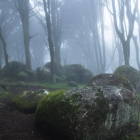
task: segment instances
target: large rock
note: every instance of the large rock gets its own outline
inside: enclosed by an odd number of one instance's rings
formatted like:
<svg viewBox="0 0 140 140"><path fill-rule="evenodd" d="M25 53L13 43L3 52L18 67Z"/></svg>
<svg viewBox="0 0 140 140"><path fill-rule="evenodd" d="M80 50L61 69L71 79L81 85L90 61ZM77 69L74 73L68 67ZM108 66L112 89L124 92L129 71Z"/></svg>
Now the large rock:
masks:
<svg viewBox="0 0 140 140"><path fill-rule="evenodd" d="M120 139L125 135L137 129L138 128L139 112L139 106L138 108L139 102L138 97L132 92L126 89L121 87L112 86L98 87L91 86L93 87L87 87L79 89L73 89L66 91L57 91L49 93L49 94L41 99L37 107L35 119L36 119L36 123L39 129L46 134L52 136L55 134L56 138L54 139L64 139L63 137L68 140L68 139L83 140L109 140L116 139L116 140Z"/></svg>
<svg viewBox="0 0 140 140"><path fill-rule="evenodd" d="M36 76L38 81L41 82L51 81L51 74L49 69L45 67L38 67L36 70Z"/></svg>
<svg viewBox="0 0 140 140"><path fill-rule="evenodd" d="M29 82L30 80L29 75L26 73L22 71L23 72L18 73L17 75L17 79L20 81Z"/></svg>
<svg viewBox="0 0 140 140"><path fill-rule="evenodd" d="M66 72L66 81L74 81L80 84L87 84L94 76L94 75L90 70L86 69L85 68L83 65L77 64L73 64L71 65L65 65L64 68Z"/></svg>
<svg viewBox="0 0 140 140"><path fill-rule="evenodd" d="M86 85L89 86L109 86L107 85L122 87L127 89L133 92L134 94L135 92L135 90L131 83L124 77L118 75L112 74L100 74L96 76Z"/></svg>
<svg viewBox="0 0 140 140"><path fill-rule="evenodd" d="M15 99L14 97L10 106L12 107L10 108L12 108L19 111L27 113L34 113L36 109L38 103L40 99L49 93L46 89L42 89L38 90L34 90L24 91L15 96Z"/></svg>
<svg viewBox="0 0 140 140"><path fill-rule="evenodd" d="M131 83L134 87L135 89L137 84L140 80L140 72L134 68L130 66L124 65L120 66L114 71L114 74L116 74L127 78Z"/></svg>
<svg viewBox="0 0 140 140"><path fill-rule="evenodd" d="M15 79L26 82L34 82L36 81L35 72L31 70L28 70L26 67L26 65L20 62L16 61L13 61L9 62L9 69L10 77L11 79ZM7 76L6 70L6 66L4 66L0 72L1 79L2 78L6 78Z"/></svg>
<svg viewBox="0 0 140 140"><path fill-rule="evenodd" d="M15 78L17 75L18 74L21 72L24 72L26 69L26 65L20 62L16 61L13 61L9 62L9 68L10 76L11 78ZM3 78L7 77L6 72L6 66L4 66L1 71L1 77Z"/></svg>
<svg viewBox="0 0 140 140"><path fill-rule="evenodd" d="M59 63L55 62L55 69L54 69L55 71L55 75L59 77L63 77L65 75L65 71L61 65ZM45 64L44 67L48 68L51 72L51 62L49 62Z"/></svg>

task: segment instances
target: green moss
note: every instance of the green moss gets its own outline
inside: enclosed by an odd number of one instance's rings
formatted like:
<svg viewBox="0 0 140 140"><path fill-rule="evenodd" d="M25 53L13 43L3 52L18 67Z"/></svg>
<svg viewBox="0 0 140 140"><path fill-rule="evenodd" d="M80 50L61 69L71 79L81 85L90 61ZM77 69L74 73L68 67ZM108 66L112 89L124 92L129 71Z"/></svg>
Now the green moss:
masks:
<svg viewBox="0 0 140 140"><path fill-rule="evenodd" d="M12 93L5 91L1 91L0 94L0 98L6 98L12 95L10 94Z"/></svg>
<svg viewBox="0 0 140 140"><path fill-rule="evenodd" d="M140 79L140 76L139 71L134 68L130 66L124 65L120 66L114 71L114 74L120 75L127 78L131 83L134 87L135 89L136 87L136 86Z"/></svg>
<svg viewBox="0 0 140 140"><path fill-rule="evenodd" d="M42 98L37 107L36 114L36 121L42 121L54 127L54 129L57 128L57 132L58 131L67 135L68 135L75 129L78 124L77 119L78 121L78 112L80 111L78 105L73 105L73 100L75 100L76 96L75 94L69 99L70 98L66 99L64 97L64 92L65 94L66 90L58 90L53 92L52 92L47 95L46 96Z"/></svg>
<svg viewBox="0 0 140 140"><path fill-rule="evenodd" d="M128 79L122 76L114 74L100 74L96 76L86 85L89 86L93 86L94 83L96 86L108 86L106 85L115 86L122 87L128 89L133 92L135 92L133 87L132 85L128 80Z"/></svg>
<svg viewBox="0 0 140 140"><path fill-rule="evenodd" d="M82 94L86 94L90 90L86 87L85 90L80 90L82 89L76 90L70 90L66 92L62 90L58 90L50 93L41 99L37 107L36 114L36 121L45 122L47 126L51 126L55 127L52 129L55 129L61 133L63 133L66 135L74 134L74 132L76 136L79 135L77 139L84 139L81 137L89 137L90 134L85 132L86 131L91 130L92 133L96 132L100 125L102 125L101 123L105 121L107 112L109 107L107 101L104 97L102 92L102 94L98 94L98 96L96 99L97 106L95 111L94 104L93 106L92 101L85 106L85 101L84 96L80 95ZM95 93L92 94L91 92L91 98L94 94ZM102 110L99 108L103 108ZM93 126L93 122L95 123Z"/></svg>
<svg viewBox="0 0 140 140"><path fill-rule="evenodd" d="M38 103L41 98L42 97L37 96L35 92L33 91L29 93L29 91L24 91L24 92L17 94L13 100L12 101L11 105L13 109L28 113L32 113L35 112L36 108Z"/></svg>
<svg viewBox="0 0 140 140"><path fill-rule="evenodd" d="M56 76L60 76L61 77L65 75L65 71L63 67L58 63L56 61L54 62L55 68L55 74ZM49 62L45 64L44 67L47 67L50 71L51 69L51 62Z"/></svg>

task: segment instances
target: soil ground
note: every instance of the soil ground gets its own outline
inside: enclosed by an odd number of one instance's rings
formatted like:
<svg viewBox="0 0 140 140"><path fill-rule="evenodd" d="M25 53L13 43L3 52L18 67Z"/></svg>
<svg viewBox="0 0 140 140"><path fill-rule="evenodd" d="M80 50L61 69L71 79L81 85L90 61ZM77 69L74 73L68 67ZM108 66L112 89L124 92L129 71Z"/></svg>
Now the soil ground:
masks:
<svg viewBox="0 0 140 140"><path fill-rule="evenodd" d="M5 106L2 108L0 108L0 140L53 140L50 138L45 136L38 131L35 124L35 114L26 114L15 111L10 110L10 106L9 106L12 100L12 98L10 97L5 99L0 99L0 102L4 104ZM17 89L14 85L10 85L8 90L5 90L14 94L12 95L15 95L20 92L24 90L31 89L45 89L39 86L30 86L25 89ZM45 88L49 90L54 90L52 89Z"/></svg>

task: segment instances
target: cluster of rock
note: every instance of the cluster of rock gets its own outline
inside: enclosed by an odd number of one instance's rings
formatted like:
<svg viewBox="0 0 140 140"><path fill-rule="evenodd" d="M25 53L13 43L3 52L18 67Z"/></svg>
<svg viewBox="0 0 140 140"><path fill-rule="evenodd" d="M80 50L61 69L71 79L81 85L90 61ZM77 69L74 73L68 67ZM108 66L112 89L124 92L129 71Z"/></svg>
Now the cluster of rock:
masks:
<svg viewBox="0 0 140 140"><path fill-rule="evenodd" d="M68 82L68 84L73 86L77 86L77 84L70 84L72 83L85 84L91 80L94 76L94 75L90 70L86 69L85 68L85 67L79 64L66 65L62 67L61 65L55 62L55 68L56 82ZM49 61L48 63L43 66L45 67L39 67L36 69L37 75L37 77L38 81L42 82L46 81L50 81L51 74L50 73L50 69L51 69L50 65L51 65Z"/></svg>
<svg viewBox="0 0 140 140"><path fill-rule="evenodd" d="M105 140L120 139L124 136L138 128L139 116L139 99L135 90L137 88L140 78L139 73L140 72L129 66L121 66L115 70L114 74L101 74L96 76L91 79L87 86L80 88L76 88L68 90L59 90L48 93L48 91L44 89L38 90L33 90L25 91L20 93L12 100L11 107L20 111L28 113L32 113L35 112L35 119L37 127L45 134L49 135L55 139L80 140L93 140L91 139L100 140ZM75 82L81 83L85 83L86 76L91 78L92 73L87 70L81 65L68 65L63 67L55 64L55 71L58 81L64 80L69 82L73 86L77 86ZM50 72L50 65L48 62L44 67L36 69L38 74L37 79L41 81L45 74L49 80ZM43 71L43 75L41 75L40 71ZM57 69L60 67L60 71ZM40 76L42 76L40 80Z"/></svg>
<svg viewBox="0 0 140 140"><path fill-rule="evenodd" d="M36 72L27 69L25 64L22 63L17 61L13 61L9 62L9 75L11 79L15 79L21 81L27 82L31 82L35 81L36 78L35 73ZM2 79L6 79L7 75L6 70L6 66L4 66L0 72L0 78Z"/></svg>
<svg viewBox="0 0 140 140"><path fill-rule="evenodd" d="M138 128L139 116L139 99L135 91L134 84L130 82L134 77L138 78L139 71L134 71L133 67L127 67L131 73L127 73L127 70L124 71L125 75L123 75L123 70L117 74L101 74L96 76L88 83L86 87L81 88L77 88L66 91L59 90L54 92L52 92L47 95L39 101L36 112L36 123L39 129L46 134L46 133L53 137L54 132L56 134L56 138L58 137L61 139L66 138L64 139L77 140L93 140L91 139L100 140L110 140L114 139L116 140L120 139L124 136L131 132L132 132ZM126 69L126 66L122 66L121 68L125 68ZM139 82L139 80L136 81L135 84ZM117 69L114 73L116 73Z"/></svg>
<svg viewBox="0 0 140 140"><path fill-rule="evenodd" d="M77 86L77 84L85 84L91 80L94 76L94 75L91 71L87 69L83 66L79 64L75 64L62 66L56 62L55 63L55 76L56 82L68 82L68 85ZM39 67L35 70L37 71L32 71L27 69L25 64L22 63L17 61L11 61L13 62L9 62L10 76L10 78L20 80L18 81L31 82L37 81L42 82L50 82L51 80L51 64L50 62L46 63L43 67ZM7 78L6 77L6 66L4 66L0 72L0 75L1 79Z"/></svg>

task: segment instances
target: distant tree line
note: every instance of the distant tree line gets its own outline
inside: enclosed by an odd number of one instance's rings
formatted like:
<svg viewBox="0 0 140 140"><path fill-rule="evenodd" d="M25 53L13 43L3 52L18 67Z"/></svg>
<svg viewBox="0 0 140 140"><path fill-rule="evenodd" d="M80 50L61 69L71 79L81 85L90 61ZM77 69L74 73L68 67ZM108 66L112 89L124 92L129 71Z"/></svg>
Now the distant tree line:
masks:
<svg viewBox="0 0 140 140"><path fill-rule="evenodd" d="M83 65L87 68L91 70L96 74L105 73L111 65L113 66L117 58L117 66L123 64L130 65L130 57L131 53L130 50L131 46L130 41L133 40L136 52L136 60L138 68L140 69L139 54L139 41L137 37L140 36L140 12L138 8L139 3L138 0L131 1L131 0L84 0L60 0L62 1L56 0L1 0L0 5L0 28L1 26L0 34L0 68L2 68L3 64L7 64L7 72L8 70L8 62L14 60L20 61L26 64L27 68L30 70L34 69L39 66L43 66L46 60L50 59L51 63L51 76L52 82L55 82L54 63L55 61L60 64L65 65L75 63L79 63ZM112 26L111 24L114 39L109 41L112 42L112 50L109 48L105 38L107 34L108 28L105 22L106 18L105 11L107 11L110 15L110 21L112 21ZM138 25L138 35L134 34L134 29L136 23ZM118 54L118 58L114 57Z"/></svg>

